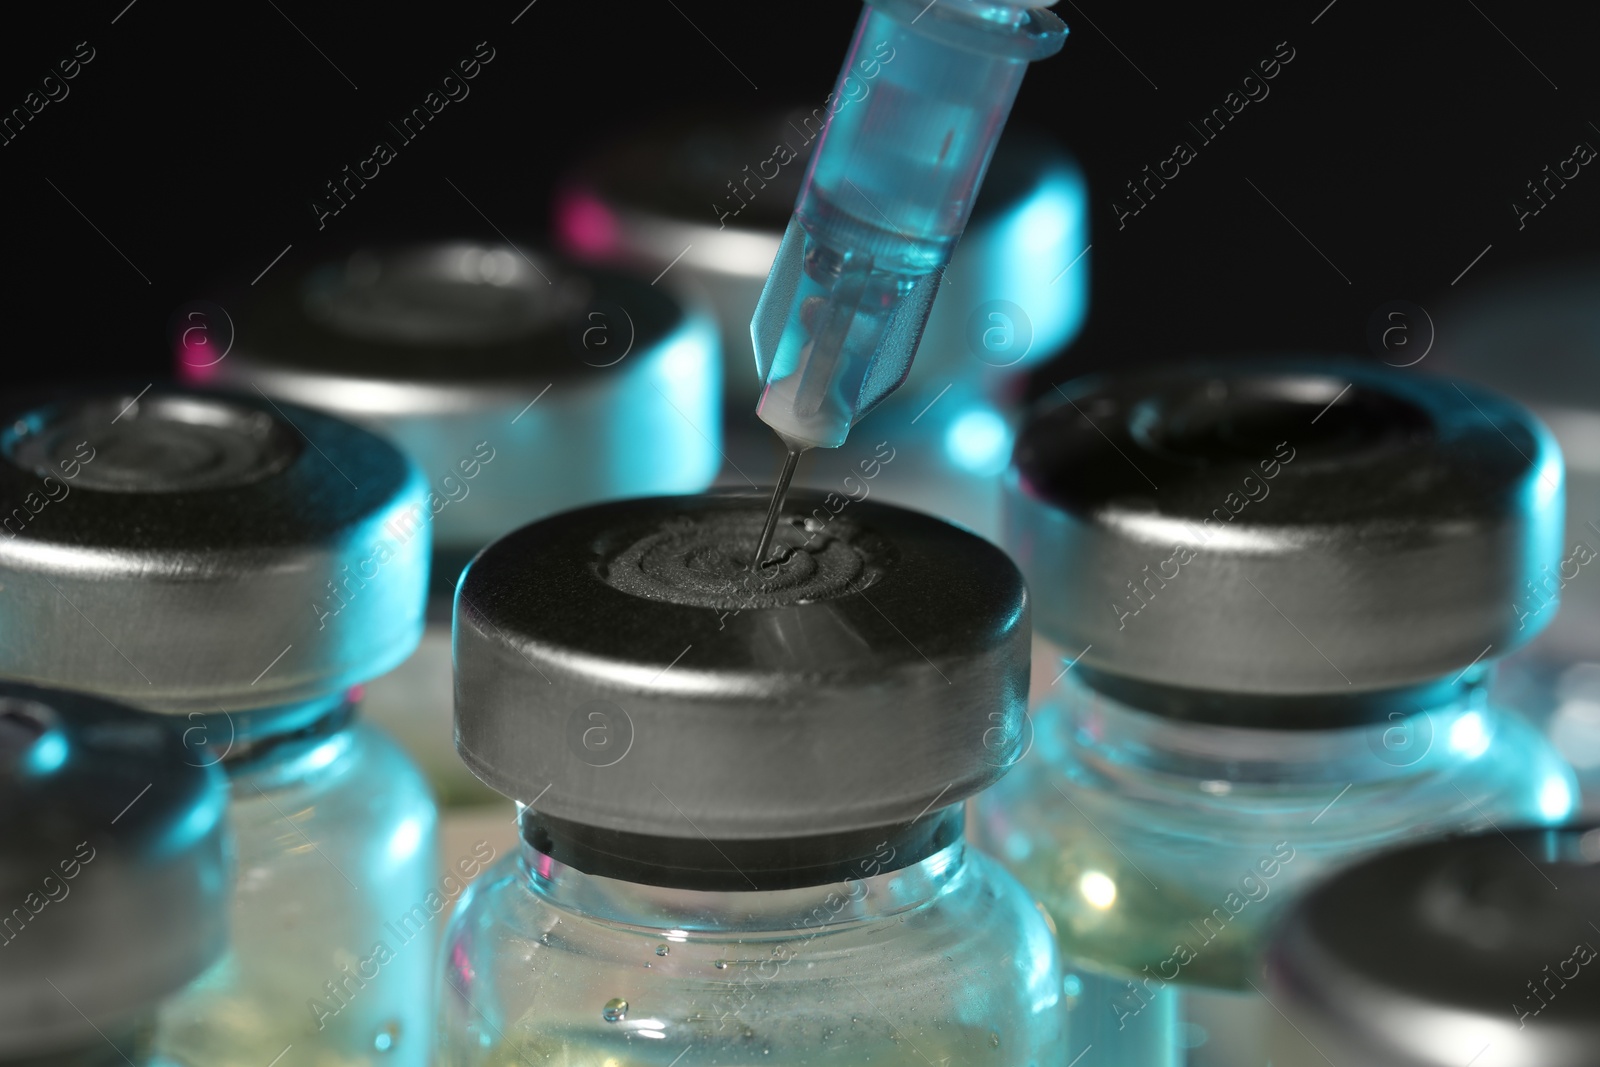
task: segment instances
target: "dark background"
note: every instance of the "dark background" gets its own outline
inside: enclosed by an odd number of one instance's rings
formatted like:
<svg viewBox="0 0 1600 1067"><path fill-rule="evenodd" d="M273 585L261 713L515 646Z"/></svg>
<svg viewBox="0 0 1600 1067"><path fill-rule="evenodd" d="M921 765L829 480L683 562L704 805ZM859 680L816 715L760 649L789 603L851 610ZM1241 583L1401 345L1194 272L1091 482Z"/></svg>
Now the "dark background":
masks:
<svg viewBox="0 0 1600 1067"><path fill-rule="evenodd" d="M821 100L830 89L860 7L854 0L728 5L705 0L514 0L429 6L265 0L215 4L112 0L2 16L0 108L9 111L84 40L96 56L0 153L4 214L2 370L7 383L166 373L171 318L188 301L239 291L291 244L274 271L296 268L368 238L495 234L462 193L512 239L537 243L547 228L549 194L564 166L597 144L686 102L739 110ZM1379 306L1402 299L1428 307L1531 263L1592 252L1600 218L1600 167L1589 166L1519 232L1511 201L1582 140L1599 147L1595 18L1575 3L1352 0L1197 5L1065 0L1055 8L1073 30L1063 53L1031 69L1014 113L1055 132L1078 154L1091 180L1093 303L1087 332L1040 380L1083 369L1186 354L1269 350L1366 351L1368 321ZM365 156L385 128L485 39L496 53L471 87L320 233L309 205L324 182ZM1140 214L1119 230L1111 202L1141 169L1170 155L1172 144L1285 40L1296 52L1263 101L1250 105Z"/></svg>

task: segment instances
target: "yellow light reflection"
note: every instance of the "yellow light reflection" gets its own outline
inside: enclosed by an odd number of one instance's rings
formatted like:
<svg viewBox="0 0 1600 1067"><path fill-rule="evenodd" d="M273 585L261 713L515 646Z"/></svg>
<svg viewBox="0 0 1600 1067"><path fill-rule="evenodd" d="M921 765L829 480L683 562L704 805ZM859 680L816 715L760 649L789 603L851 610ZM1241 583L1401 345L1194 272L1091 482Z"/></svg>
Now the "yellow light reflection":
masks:
<svg viewBox="0 0 1600 1067"><path fill-rule="evenodd" d="M1117 889L1113 879L1098 870L1085 871L1079 880L1078 887L1080 892L1090 905L1101 910L1109 909L1116 900Z"/></svg>

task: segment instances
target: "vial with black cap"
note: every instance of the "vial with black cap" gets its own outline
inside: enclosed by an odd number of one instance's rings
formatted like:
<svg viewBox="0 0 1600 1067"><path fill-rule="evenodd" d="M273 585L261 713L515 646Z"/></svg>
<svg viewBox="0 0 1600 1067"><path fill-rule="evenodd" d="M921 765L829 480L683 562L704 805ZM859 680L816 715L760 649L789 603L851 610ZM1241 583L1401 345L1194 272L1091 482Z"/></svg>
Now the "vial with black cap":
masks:
<svg viewBox="0 0 1600 1067"><path fill-rule="evenodd" d="M1265 360L1201 364L1078 382L1022 431L1009 484L1006 542L1035 590L1045 683L1031 754L978 804L977 840L1003 860L1052 912L1069 962L1074 1048L1123 1049L1124 1064L1172 1064L1189 1048L1191 1064L1263 1062L1264 1004L1251 988L1267 921L1310 880L1365 853L1401 842L1498 823L1562 821L1576 798L1573 774L1536 730L1485 699L1493 661L1532 637L1507 606L1560 548L1563 491L1559 448L1528 412L1483 389L1353 361ZM1179 989L1189 1021L1179 1026Z"/></svg>
<svg viewBox="0 0 1600 1067"><path fill-rule="evenodd" d="M1544 266L1484 281L1437 311L1438 344L1425 348L1434 321L1419 307L1386 312L1390 346L1383 358L1398 362L1429 358L1416 366L1470 379L1525 403L1550 429L1564 451L1567 497L1566 534L1560 559L1530 578L1510 608L1520 617L1546 623L1537 640L1506 661L1496 679L1497 690L1540 723L1579 775L1583 818L1600 819L1600 567L1594 566L1600 557L1600 303L1594 299L1600 285L1600 266L1591 259Z"/></svg>
<svg viewBox="0 0 1600 1067"><path fill-rule="evenodd" d="M154 1053L155 1020L159 1004L182 989L222 955L227 938L226 783L218 769L199 765L175 721L83 694L0 682L0 1063L12 1067L157 1067L166 1063Z"/></svg>
<svg viewBox="0 0 1600 1067"><path fill-rule="evenodd" d="M1572 828L1504 829L1387 852L1336 875L1307 894L1284 918L1268 950L1263 996L1275 1008L1269 1039L1271 1062L1281 1067L1339 1064L1377 1067L1590 1067L1600 1061L1600 989L1592 972L1600 965L1600 829L1590 825Z"/></svg>
<svg viewBox="0 0 1600 1067"><path fill-rule="evenodd" d="M199 762L221 766L232 788L229 816L237 847L229 951L209 972L162 1008L157 1048L180 1062L263 1067L292 1043L306 1061L330 1064L390 1063L422 1067L429 1042L432 949L439 924L426 904L434 884L436 810L422 775L392 740L357 715L361 683L392 668L414 648L422 628L429 541L423 480L400 452L367 430L276 401L149 390L5 399L0 411L0 511L12 536L0 540L0 675L44 685L71 686L174 717Z"/></svg>
<svg viewBox="0 0 1600 1067"><path fill-rule="evenodd" d="M467 568L458 591L455 636L458 751L477 775L520 803L523 846L469 888L446 934L439 1062L453 1066L540 1062L704 1065L735 1062L920 1064L948 1059L1011 1065L1040 1064L1060 1052L1060 968L1049 924L1020 885L963 841L964 800L1000 777L1021 746L1030 635L1028 601L1017 568L990 543L931 517L873 502L832 514L820 495L799 495L806 517L779 526L780 564L751 572L766 501L752 497L654 498L589 507L529 525L491 545Z"/></svg>
<svg viewBox="0 0 1600 1067"><path fill-rule="evenodd" d="M812 449L799 469L798 484L879 498L957 520L992 539L997 530L999 491L996 477L1006 466L1027 371L1060 354L1081 330L1088 308L1088 192L1082 169L1058 141L1012 117L997 142L964 232L945 271L918 350L912 380L872 410L863 441L836 449ZM565 178L556 202L555 228L566 251L583 259L626 264L714 310L720 327L725 370L723 421L729 462L722 484L746 489L744 472L772 469L781 453L770 431L752 416L762 385L752 340L751 316L782 243L812 151L829 119L829 105L731 115L726 101L656 120L577 163ZM905 93L892 83L895 66L917 62L903 51L886 63L867 61L832 108L846 117L881 93ZM892 448L895 461L878 481L878 463ZM877 38L869 38L861 53L870 55Z"/></svg>
<svg viewBox="0 0 1600 1067"><path fill-rule="evenodd" d="M714 325L650 279L570 263L511 245L460 240L361 248L301 272L275 271L238 310L238 338L222 353L211 331L179 334L177 371L188 381L301 404L356 423L389 438L417 463L427 483L421 521L431 526L433 559L427 627L414 655L368 686L365 713L396 736L421 764L446 808L494 800L455 756L450 721L450 614L456 578L470 557L495 537L542 516L598 500L702 490L711 484L719 464L721 367ZM450 843L449 855L462 855L464 841Z"/></svg>

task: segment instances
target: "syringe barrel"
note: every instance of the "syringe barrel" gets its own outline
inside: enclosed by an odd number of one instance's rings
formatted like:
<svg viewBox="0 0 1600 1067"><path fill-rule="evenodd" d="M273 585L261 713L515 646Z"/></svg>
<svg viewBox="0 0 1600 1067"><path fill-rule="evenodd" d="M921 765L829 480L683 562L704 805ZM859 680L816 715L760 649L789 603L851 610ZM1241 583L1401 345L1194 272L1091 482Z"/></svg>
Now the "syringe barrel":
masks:
<svg viewBox="0 0 1600 1067"><path fill-rule="evenodd" d="M838 447L852 424L905 380L943 271L965 224L1028 62L1060 49L1066 29L1050 12L968 0L939 0L926 6L905 0L876 0L865 7L833 93L825 102L826 123L797 200L796 208L753 320L752 335L764 391L757 413L792 445Z"/></svg>

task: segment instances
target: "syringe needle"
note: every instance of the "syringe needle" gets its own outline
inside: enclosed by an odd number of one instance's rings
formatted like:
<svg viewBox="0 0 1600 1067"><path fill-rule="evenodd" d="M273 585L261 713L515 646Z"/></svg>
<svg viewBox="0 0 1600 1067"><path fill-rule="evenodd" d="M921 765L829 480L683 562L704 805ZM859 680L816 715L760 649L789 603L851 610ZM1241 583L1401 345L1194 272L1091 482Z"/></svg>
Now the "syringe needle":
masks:
<svg viewBox="0 0 1600 1067"><path fill-rule="evenodd" d="M801 450L792 449L788 453L773 494L763 529L751 566L752 571L758 570L764 561L774 536L781 509L801 455Z"/></svg>

